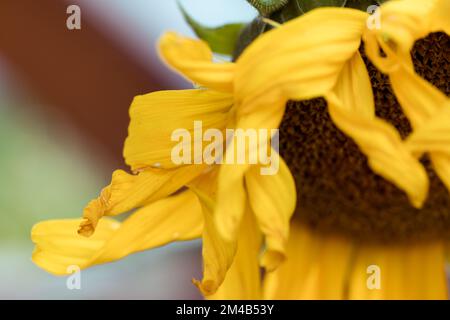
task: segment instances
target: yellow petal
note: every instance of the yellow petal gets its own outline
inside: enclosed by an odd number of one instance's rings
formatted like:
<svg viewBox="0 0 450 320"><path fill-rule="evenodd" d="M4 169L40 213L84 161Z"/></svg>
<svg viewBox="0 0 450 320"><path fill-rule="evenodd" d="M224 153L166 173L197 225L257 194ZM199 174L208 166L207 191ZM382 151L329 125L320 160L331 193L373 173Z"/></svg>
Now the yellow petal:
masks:
<svg viewBox="0 0 450 320"><path fill-rule="evenodd" d="M148 169L136 175L129 174L119 169L113 173L111 184L103 190L98 198L91 201L84 210L83 215L84 220L80 226L79 233L86 236L90 236L94 231L99 220L104 216L112 216L124 213L130 210L160 199L175 192L197 176L204 170L204 166L196 166L192 165L170 170L154 169Z"/></svg>
<svg viewBox="0 0 450 320"><path fill-rule="evenodd" d="M440 243L431 243L429 244L417 244L374 246L360 246L356 255L355 267L351 274L349 288L349 299L448 299L445 269L444 246Z"/></svg>
<svg viewBox="0 0 450 320"><path fill-rule="evenodd" d="M415 41L434 31L449 31L448 12L448 1L434 0L430 1L407 0L390 2L383 6L381 12L381 30L368 30L364 36L368 56L381 70L389 75L394 91L406 115L411 122L414 130L407 140L407 148L416 158L420 158L424 153L429 152L437 173L450 191L450 163L448 159L450 155L449 143L450 139L450 100L445 95L414 72L410 51ZM382 48L386 56L380 56L380 48Z"/></svg>
<svg viewBox="0 0 450 320"><path fill-rule="evenodd" d="M194 121L200 121L204 132L209 128L213 128L221 130L225 127L229 117L228 113L233 103L231 95L201 89L197 90L161 91L135 97L130 108L130 117L129 134L125 142L124 155L126 162L134 170L154 166L162 168L170 168L176 166L171 156L172 149L180 142L172 140L172 134L178 129L186 129L193 139L188 144L192 152L190 159L194 162L194 150L192 146L194 142Z"/></svg>
<svg viewBox="0 0 450 320"><path fill-rule="evenodd" d="M180 36L172 32L168 32L161 37L159 44L159 48L161 57L167 64L186 77L196 83L211 89L226 92L233 92L233 81L235 65L232 63L214 63L212 51L204 41L191 39Z"/></svg>
<svg viewBox="0 0 450 320"><path fill-rule="evenodd" d="M450 155L450 99L447 103L443 105L443 110L435 113L432 118L417 129L408 137L407 143L410 150L418 155L422 155L424 152L439 153Z"/></svg>
<svg viewBox="0 0 450 320"><path fill-rule="evenodd" d="M238 244L237 251L235 255L233 263L227 273L224 281L216 293L208 297L209 299L224 300L254 300L262 298L261 285L261 271L259 267L259 253L261 242L261 235L256 225L255 219L249 210L244 215L240 229L237 242Z"/></svg>
<svg viewBox="0 0 450 320"><path fill-rule="evenodd" d="M240 223L245 210L246 202L246 192L244 186L244 175L248 168L248 165L229 165L225 164L221 166L218 179L218 187L217 200L214 215L214 219L216 227L221 237L228 241L235 241L239 228Z"/></svg>
<svg viewBox="0 0 450 320"><path fill-rule="evenodd" d="M285 259L285 248L289 235L289 224L296 205L296 191L294 179L285 163L281 158L279 172L275 175L261 175L260 166L254 166L245 174L245 179L249 200L252 209L255 214L260 229L265 236L266 246L266 251L261 261L261 265L265 267L269 272L273 270Z"/></svg>
<svg viewBox="0 0 450 320"><path fill-rule="evenodd" d="M68 267L75 265L82 269L95 265L114 261L133 253L163 245L173 241L188 240L199 237L203 228L203 218L201 208L196 196L189 190L178 195L161 200L139 210L122 223L106 218L99 221L96 232L91 238L86 238L77 234L76 227L80 223L80 219L47 221L36 224L32 230L32 240L36 245L32 259L40 267L51 273L58 275L67 275Z"/></svg>
<svg viewBox="0 0 450 320"><path fill-rule="evenodd" d="M384 39L389 39L395 43L398 51L404 53L408 53L417 39L425 37L428 33L439 31L446 31L448 34L449 28L448 9L449 7L448 0L404 0L400 1L390 1L382 5L380 12L380 28L372 28L369 32L378 36Z"/></svg>
<svg viewBox="0 0 450 320"><path fill-rule="evenodd" d="M203 244L202 248L203 264L203 279L200 281L194 279L193 282L204 296L208 296L215 293L224 280L225 276L233 261L236 251L237 244L235 241L229 242L222 239L217 230L213 220L213 213L216 205L214 199L217 186L217 169L213 168L207 173L194 180L189 186L197 196L202 206L204 218L204 227L202 235Z"/></svg>
<svg viewBox="0 0 450 320"><path fill-rule="evenodd" d="M450 192L450 99L449 102L444 106L443 110L434 114L432 118L411 134L407 141L407 145L411 151L418 156L422 155L425 152L429 152L432 160L435 171L444 183Z"/></svg>
<svg viewBox="0 0 450 320"><path fill-rule="evenodd" d="M224 162L220 168L218 179L217 202L214 217L219 233L226 239L230 241L235 240L238 229L238 226L243 215L246 203L246 193L244 185L244 176L251 166L257 166L260 170L261 154L265 155L264 150L268 151L267 155L272 162L268 170L272 170L272 165L279 161L279 155L271 148L272 131L273 127L267 127L274 120L266 117L267 114L260 112L239 117L234 134L231 138L230 142L227 146ZM250 130L263 129L267 129L266 134L262 136L259 132L256 136L256 140L252 139L247 133L249 128ZM280 108L276 113L281 117L283 112Z"/></svg>
<svg viewBox="0 0 450 320"><path fill-rule="evenodd" d="M352 59L346 64L337 83L334 93L327 94L328 105L330 114L337 127L354 139L362 151L368 158L370 167L376 172L406 192L412 204L416 207L421 207L426 198L429 185L428 177L422 165L410 152L403 142L399 134L394 127L383 120L375 117L370 81L363 61L357 52Z"/></svg>
<svg viewBox="0 0 450 320"><path fill-rule="evenodd" d="M256 111L265 106L284 105L288 99L297 100L308 99L324 95L333 87L344 64L358 49L366 22L367 14L358 10L337 8L321 8L306 14L262 35L249 46L237 61L235 85L236 99L245 114Z"/></svg>
<svg viewBox="0 0 450 320"><path fill-rule="evenodd" d="M214 204L212 199L206 200L206 196L197 193L200 197L202 205L204 217L203 244L202 248L203 264L203 277L202 281L193 280L194 283L199 289L203 295L208 296L215 293L224 280L225 276L233 261L236 251L237 243L234 241L224 241L217 231L213 219Z"/></svg>
<svg viewBox="0 0 450 320"><path fill-rule="evenodd" d="M213 215L222 210L217 210L219 205L213 200L217 195L217 176L220 169L213 168L210 172L201 176L188 185L198 196L203 208L205 217L205 226L203 234L203 278L201 282L194 279L194 283L199 288L202 294L212 299L230 299L234 298L245 299L253 299L260 298L260 282L258 260L260 245L260 234L257 228L253 215L249 209L244 209L243 219L238 218L235 226L237 235L233 237L224 237L220 234ZM227 208L229 203L224 204Z"/></svg>
<svg viewBox="0 0 450 320"><path fill-rule="evenodd" d="M291 224L291 232L287 248L287 260L276 270L267 274L264 280L264 299L287 299L291 300L304 299L341 299L345 298L346 277L350 262L352 247L346 240L333 236L324 236L316 234L304 227L296 224Z"/></svg>
<svg viewBox="0 0 450 320"><path fill-rule="evenodd" d="M449 17L450 7L450 2L447 0L438 0L434 8L434 11L432 11L430 19L433 25L431 26L432 31L443 31L448 34L450 34L450 21Z"/></svg>
<svg viewBox="0 0 450 320"><path fill-rule="evenodd" d="M447 188L449 191L450 189L450 155L448 154L433 153L431 156L431 159L433 163L433 166L435 170L438 174L440 178Z"/></svg>

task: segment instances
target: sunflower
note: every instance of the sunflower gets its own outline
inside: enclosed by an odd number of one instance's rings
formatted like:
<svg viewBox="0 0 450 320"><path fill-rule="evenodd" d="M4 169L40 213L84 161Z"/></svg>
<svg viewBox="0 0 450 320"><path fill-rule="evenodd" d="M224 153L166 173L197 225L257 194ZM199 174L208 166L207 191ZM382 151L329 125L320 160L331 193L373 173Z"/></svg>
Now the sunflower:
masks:
<svg viewBox="0 0 450 320"><path fill-rule="evenodd" d="M176 241L203 238L203 280L194 282L206 297L228 299L360 299L447 298L445 267L445 243L449 236L450 214L450 104L448 97L448 43L450 2L446 0L400 0L385 2L376 14L380 25L369 24L367 12L349 8L316 8L298 17L282 13L278 23L265 19L274 27L253 39L241 36L234 62L215 62L210 48L205 42L167 33L159 41L160 54L167 64L197 85L199 89L157 92L136 97L131 105L129 135L125 143L124 157L132 172L116 171L109 186L85 208L82 219L47 221L33 226L32 239L36 245L32 261L52 274L65 275L68 266L75 265L84 268L122 258L129 254ZM280 127L280 147L279 170L273 175L261 175L266 163L249 164L203 163L197 156L206 153L206 148L191 156L191 164L174 164L171 154L175 145L170 136L178 128L185 128L195 136L195 121L202 121L204 128L273 130ZM264 6L263 14L275 19L294 2L283 1L272 11ZM246 159L250 157L275 136L268 136L245 150ZM109 218L135 209L134 213L122 223ZM235 156L236 134L224 154ZM269 154L278 154L272 147Z"/></svg>

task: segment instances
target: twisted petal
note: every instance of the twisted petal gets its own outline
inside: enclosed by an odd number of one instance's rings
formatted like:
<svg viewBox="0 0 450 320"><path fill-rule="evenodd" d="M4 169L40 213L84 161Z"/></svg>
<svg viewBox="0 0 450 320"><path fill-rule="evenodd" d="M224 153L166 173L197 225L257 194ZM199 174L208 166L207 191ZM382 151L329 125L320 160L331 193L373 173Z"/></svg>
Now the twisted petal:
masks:
<svg viewBox="0 0 450 320"><path fill-rule="evenodd" d="M221 166L218 179L217 203L215 207L214 218L217 229L220 235L227 241L235 241L236 239L242 217L245 211L246 201L246 191L244 185L244 176L250 165L231 165L225 164Z"/></svg>
<svg viewBox="0 0 450 320"><path fill-rule="evenodd" d="M289 234L289 224L296 205L296 192L294 180L287 166L284 161L280 161L280 167L277 175L261 175L259 166L254 166L245 174L245 179L250 205L255 215L260 229L265 236L266 246L266 251L260 264L270 271L274 270L285 259L285 249Z"/></svg>
<svg viewBox="0 0 450 320"><path fill-rule="evenodd" d="M335 92L327 95L328 106L330 114L337 126L355 140L359 147L367 156L371 167L374 171L393 183L406 192L414 206L420 207L426 198L428 190L428 179L424 168L411 154L404 144L398 132L386 122L375 117L371 84L362 58L357 52L352 59L346 64L336 85Z"/></svg>
<svg viewBox="0 0 450 320"><path fill-rule="evenodd" d="M193 282L204 296L209 296L215 293L223 281L235 257L237 246L237 241L225 241L219 234L213 220L214 209L216 205L214 200L217 184L217 169L213 169L208 173L203 175L192 182L189 186L197 195L202 207L204 218L204 227L202 235L202 239L203 243L202 247L203 265L203 279L200 281L194 279Z"/></svg>
<svg viewBox="0 0 450 320"><path fill-rule="evenodd" d="M156 169L148 169L136 175L129 174L119 169L113 173L111 184L102 190L101 194L98 198L91 201L84 210L83 215L84 221L80 224L79 233L85 236L89 236L93 234L99 220L104 216L112 216L120 214L170 195L179 189L200 174L204 170L204 166L191 166L184 166L177 169L168 170Z"/></svg>
<svg viewBox="0 0 450 320"><path fill-rule="evenodd" d="M213 221L214 202L201 196L205 224L202 237L203 241L202 251L203 261L203 278L201 282L196 280L192 281L200 290L203 295L208 296L215 293L224 280L227 272L233 262L235 256L237 245L237 241L224 241L217 231L216 227Z"/></svg>
<svg viewBox="0 0 450 320"><path fill-rule="evenodd" d="M279 27L259 37L247 48L237 62L235 84L236 100L241 106L241 113L250 113L259 110L265 106L284 106L288 99L299 100L322 96L334 86L344 64L358 50L366 21L367 15L359 10L336 8L321 8L310 12Z"/></svg>
<svg viewBox="0 0 450 320"><path fill-rule="evenodd" d="M159 44L160 55L165 62L174 69L195 83L206 87L212 89L225 92L233 92L233 81L235 65L232 63L214 63L212 51L204 41L191 39L177 35L176 33L168 32L161 37Z"/></svg>
<svg viewBox="0 0 450 320"><path fill-rule="evenodd" d="M448 17L449 8L449 4L447 0L430 0L426 1L420 0L402 0L400 1L390 1L386 3L381 7L379 28L373 28L369 30L372 35L376 35L380 39L387 39L397 45L397 50L403 54L407 54L412 47L415 40L422 38L431 32L442 31L449 33L450 25Z"/></svg>
<svg viewBox="0 0 450 320"><path fill-rule="evenodd" d="M225 279L216 293L208 297L209 299L228 300L254 300L262 298L261 279L261 274L259 266L259 255L261 243L261 234L257 227L256 220L248 209L244 214L238 235L237 241L238 245L236 253L232 264L226 275Z"/></svg>
<svg viewBox="0 0 450 320"><path fill-rule="evenodd" d="M163 168L170 168L176 166L171 157L171 151L178 142L172 140L172 135L177 129L187 130L194 138L194 121L200 121L204 131L210 128L222 130L226 125L233 101L230 95L208 90L181 90L177 91L161 91L135 97L130 108L130 117L129 134L125 142L124 155L126 162L134 170L151 166L157 166ZM192 146L194 139L187 146L194 150ZM191 157L195 156L192 151Z"/></svg>
<svg viewBox="0 0 450 320"><path fill-rule="evenodd" d="M417 75L414 71L410 54L411 49L415 41L427 35L431 32L440 31L450 32L448 14L449 5L448 1L433 0L429 1L405 0L389 2L382 7L380 29L368 30L364 36L368 55L378 68L389 75L394 91L406 115L411 122L414 130L406 142L408 150L417 158L421 157L426 152L430 153L436 172L450 191L450 160L450 150L449 146L450 136L450 100L436 88ZM380 55L380 48L385 52L385 57Z"/></svg>
<svg viewBox="0 0 450 320"><path fill-rule="evenodd" d="M69 267L75 265L82 269L95 265L114 261L136 252L160 246L173 241L189 240L200 236L203 228L203 218L200 204L195 194L189 190L178 195L158 201L137 211L122 223L106 218L99 221L96 234L89 238L82 237L76 233L76 226L80 223L80 219L70 220L58 220L41 222L32 228L32 239L36 246L32 259L38 266L55 275L66 275Z"/></svg>
<svg viewBox="0 0 450 320"><path fill-rule="evenodd" d="M274 113L257 112L257 113L242 116L237 120L236 129L227 146L225 157L225 164L222 164L220 170L218 178L217 201L214 218L219 232L224 238L231 241L236 238L239 225L243 214L245 210L247 195L244 183L244 178L246 173L252 166L256 166L260 170L259 164L261 159L261 154L265 155L270 150L272 164L275 160L279 162L279 156L277 152L271 148L272 132L273 127L267 127L273 120L269 115ZM253 132L258 128L267 130L265 135L258 133L255 141L247 134L249 129ZM276 115L282 116L282 108L274 111ZM237 133L239 129L241 134Z"/></svg>

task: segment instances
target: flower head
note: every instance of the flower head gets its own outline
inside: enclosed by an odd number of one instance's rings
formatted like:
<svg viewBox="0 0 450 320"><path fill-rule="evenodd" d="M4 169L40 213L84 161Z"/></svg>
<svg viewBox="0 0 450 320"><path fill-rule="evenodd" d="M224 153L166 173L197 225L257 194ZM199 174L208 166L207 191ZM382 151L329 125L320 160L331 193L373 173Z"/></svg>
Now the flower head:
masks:
<svg viewBox="0 0 450 320"><path fill-rule="evenodd" d="M240 129L271 130L280 127L288 102L320 98L326 99L329 114L336 127L353 140L367 158L370 169L405 193L413 207L421 208L428 197L429 177L419 158L428 153L440 178L450 190L450 103L446 96L415 73L410 55L414 42L432 32L441 31L449 33L449 23L444 11L449 8L446 0L401 0L382 5L380 29L368 28L368 13L348 8L322 8L313 10L261 35L233 62L215 62L211 50L205 42L167 33L160 40L159 51L162 58L169 66L197 85L200 89L156 92L136 97L131 105L129 135L125 143L124 158L134 174L116 170L110 184L86 208L77 234L78 219L37 223L31 234L36 247L33 259L39 266L55 274L65 274L67 266L77 264L82 268L119 259L131 253L159 246L172 241L203 237L203 280L194 282L203 294L221 298L289 297L343 298L346 287L350 288L349 298L371 297L363 287L360 271L372 257L382 253L390 260L430 255L434 260L433 266L442 266L442 244L420 245L417 249L373 246L357 256L353 273L348 277L353 245L339 236L318 236L307 227L290 221L298 201L295 183L288 165L280 158L278 172L273 175L261 175L262 163L204 164L192 154L192 164L177 164L172 161L171 155L175 144L170 135L180 127L195 135L195 121L201 121L206 129ZM377 116L370 77L359 51L363 39L368 57L383 72L389 76L394 92L414 129L405 141L394 126ZM267 136L244 149L245 157L250 158L275 137ZM122 224L106 217L123 213L138 209ZM234 154L238 137L235 133L224 155ZM259 266L266 268L265 285L262 290ZM436 295L440 297L445 290L440 274L438 287ZM381 265L395 275L386 259ZM400 289L391 297L399 297L405 292ZM294 230L289 238L290 224ZM268 153L278 153L273 147ZM206 152L202 148L197 156Z"/></svg>

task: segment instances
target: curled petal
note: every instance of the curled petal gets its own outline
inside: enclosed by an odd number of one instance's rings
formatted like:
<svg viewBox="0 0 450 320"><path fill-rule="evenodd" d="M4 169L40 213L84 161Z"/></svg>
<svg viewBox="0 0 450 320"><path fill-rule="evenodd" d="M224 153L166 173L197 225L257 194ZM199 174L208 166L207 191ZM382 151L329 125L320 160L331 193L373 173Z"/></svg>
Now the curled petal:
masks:
<svg viewBox="0 0 450 320"><path fill-rule="evenodd" d="M256 223L255 219L250 210L247 210L243 217L237 239L238 246L231 266L227 272L225 279L215 294L208 296L208 299L223 300L256 300L262 298L261 277L261 271L259 265L259 260L261 241L261 235Z"/></svg>
<svg viewBox="0 0 450 320"><path fill-rule="evenodd" d="M448 160L450 153L449 143L450 139L450 100L439 90L415 73L410 53L415 41L435 31L449 31L449 21L448 17L449 2L438 0L425 1L413 0L405 0L403 1L391 1L381 8L381 29L367 30L364 35L368 55L375 65L388 74L394 91L406 115L411 122L414 130L407 140L406 145L408 149L417 159L425 153L430 153L436 172L450 191L450 164ZM384 50L385 56L381 56L380 49Z"/></svg>
<svg viewBox="0 0 450 320"><path fill-rule="evenodd" d="M137 211L122 223L106 218L99 221L96 232L92 237L86 238L77 234L76 228L81 219L45 221L37 224L33 227L31 234L32 239L36 246L32 258L37 265L49 272L56 275L66 275L69 267L75 265L82 269L95 265L114 261L136 252L160 246L173 241L188 240L200 237L203 227L203 218L201 208L196 196L190 190L175 196L158 201Z"/></svg>
<svg viewBox="0 0 450 320"><path fill-rule="evenodd" d="M195 191L202 204L204 219L204 228L202 236L203 278L201 281L193 280L193 282L204 296L208 296L215 293L224 280L228 270L232 264L236 253L237 241L225 241L218 232L213 220L213 214L215 205L214 201L201 191L196 189Z"/></svg>
<svg viewBox="0 0 450 320"><path fill-rule="evenodd" d="M412 204L416 207L422 207L428 192L429 182L425 170L418 160L412 155L393 126L375 116L370 81L363 61L358 52L345 66L335 88L335 92L327 95L328 106L330 114L333 120L340 129L354 139L362 151L368 158L370 167L376 172L406 192Z"/></svg>
<svg viewBox="0 0 450 320"><path fill-rule="evenodd" d="M257 39L246 49L237 62L235 85L236 100L241 106L243 114L257 111L264 106L283 105L289 100L302 100L321 96L333 88L344 64L358 50L365 25L367 14L358 10L337 8L322 8L312 11L277 28L266 33Z"/></svg>
<svg viewBox="0 0 450 320"><path fill-rule="evenodd" d="M245 179L250 205L256 217L260 230L264 234L266 243L266 251L262 257L261 264L269 271L275 270L285 257L285 249L289 234L289 229L290 219L294 211L296 204L296 192L294 180L287 166L284 161L280 161L280 167L278 173L274 175L261 175L259 166L254 166L245 174Z"/></svg>
<svg viewBox="0 0 450 320"><path fill-rule="evenodd" d="M237 236L242 217L245 211L246 201L246 193L244 185L244 176L249 166L244 164L242 165L229 165L225 164L221 166L218 178L218 186L217 201L214 213L214 218L215 224L220 235L227 241L235 241Z"/></svg>
<svg viewBox="0 0 450 320"><path fill-rule="evenodd" d="M159 48L161 57L167 64L186 77L195 83L205 87L219 91L228 92L233 92L233 81L235 66L233 63L214 63L212 51L204 41L191 39L177 35L176 33L168 32L161 37L159 44Z"/></svg>
<svg viewBox="0 0 450 320"><path fill-rule="evenodd" d="M104 216L114 216L142 206L165 197L175 192L200 174L204 170L204 166L196 166L184 166L173 170L148 169L135 175L118 170L113 173L111 184L103 189L99 198L92 200L84 210L83 215L84 219L80 225L79 229L79 233L85 236L91 236L94 232L99 220Z"/></svg>

